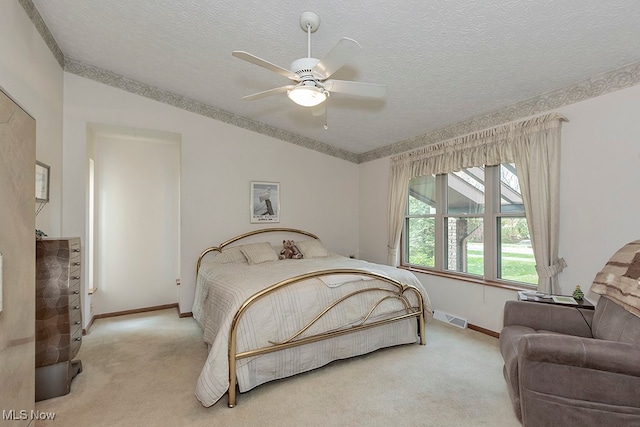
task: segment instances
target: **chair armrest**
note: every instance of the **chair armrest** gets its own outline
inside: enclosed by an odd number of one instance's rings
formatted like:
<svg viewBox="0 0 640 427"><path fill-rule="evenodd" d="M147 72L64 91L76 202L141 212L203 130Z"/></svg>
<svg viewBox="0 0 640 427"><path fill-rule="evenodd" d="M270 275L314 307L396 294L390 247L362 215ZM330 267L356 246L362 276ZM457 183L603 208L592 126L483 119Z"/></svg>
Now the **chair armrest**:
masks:
<svg viewBox="0 0 640 427"><path fill-rule="evenodd" d="M520 368L525 370L528 363L533 363L539 367L545 364L567 365L587 370L604 371L619 374L628 375L640 378L640 345L636 344L580 337L549 334L529 334L522 337L519 344L518 355Z"/></svg>
<svg viewBox="0 0 640 427"><path fill-rule="evenodd" d="M529 327L537 331L542 330L583 337L592 338L591 327L595 310L588 310L575 307L523 301L506 301L504 309L503 322L503 326L507 326L516 325Z"/></svg>

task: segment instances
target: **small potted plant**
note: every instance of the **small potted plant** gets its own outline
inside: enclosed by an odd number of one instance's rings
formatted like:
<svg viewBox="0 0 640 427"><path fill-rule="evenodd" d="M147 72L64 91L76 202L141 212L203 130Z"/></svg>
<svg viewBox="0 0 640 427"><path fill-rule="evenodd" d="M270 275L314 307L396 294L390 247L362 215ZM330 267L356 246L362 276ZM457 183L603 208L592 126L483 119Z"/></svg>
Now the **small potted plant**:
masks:
<svg viewBox="0 0 640 427"><path fill-rule="evenodd" d="M580 285L577 285L572 295L574 299L578 300L582 300L584 298L584 294L582 290L581 289Z"/></svg>

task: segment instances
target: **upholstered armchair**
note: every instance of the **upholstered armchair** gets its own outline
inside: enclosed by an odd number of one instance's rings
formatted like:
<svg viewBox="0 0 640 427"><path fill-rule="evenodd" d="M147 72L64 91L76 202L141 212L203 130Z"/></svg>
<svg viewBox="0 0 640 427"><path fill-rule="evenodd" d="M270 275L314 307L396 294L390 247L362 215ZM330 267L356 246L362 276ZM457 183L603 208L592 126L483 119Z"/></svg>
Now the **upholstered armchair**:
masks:
<svg viewBox="0 0 640 427"><path fill-rule="evenodd" d="M640 425L640 319L606 297L601 297L594 311L565 306L519 301L508 301L505 306L504 317L504 327L500 336L500 348L505 362L504 373L515 412L525 426L553 426Z"/></svg>
<svg viewBox="0 0 640 427"><path fill-rule="evenodd" d="M640 426L640 239L621 247L594 278L591 291L601 295L594 311L574 307L522 301L507 301L504 311L504 326L500 336L500 349L505 362L504 374L516 414L525 426Z"/></svg>

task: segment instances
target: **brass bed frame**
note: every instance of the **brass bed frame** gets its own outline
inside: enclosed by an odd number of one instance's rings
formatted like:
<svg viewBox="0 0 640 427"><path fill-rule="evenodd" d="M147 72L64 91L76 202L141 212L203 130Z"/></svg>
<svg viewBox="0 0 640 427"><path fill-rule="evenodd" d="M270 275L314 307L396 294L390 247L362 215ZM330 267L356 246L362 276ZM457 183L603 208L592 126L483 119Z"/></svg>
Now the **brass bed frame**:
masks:
<svg viewBox="0 0 640 427"><path fill-rule="evenodd" d="M237 311L232 321L229 338L228 350L229 376L228 404L230 408L236 406L236 383L237 379L236 364L238 360L294 347L327 339L407 319L413 317L417 319L421 345L426 345L425 332L424 300L419 290L414 285L407 285L383 275L358 269L327 269L307 273L286 279L272 285L256 293L246 300ZM301 281L328 275L353 275L366 276L380 280L390 285L388 289L379 286L357 290L340 298L329 305L305 326L283 342L270 342L270 346L237 353L237 327L242 316L249 308L256 301L285 287L292 286ZM362 293L383 291L387 294L371 307L358 324L347 328L328 331L305 337L299 337L333 308L349 298ZM290 228L266 228L245 233L228 240L217 246L207 248L200 255L197 261L196 274L197 279L202 260L208 253L213 252L221 253L226 247L240 240L263 233L292 233L304 235L319 240L317 236L306 231ZM404 313L388 318L366 323L377 307L386 299L396 299L402 302L404 306ZM409 292L417 296L418 306L412 306L405 294Z"/></svg>

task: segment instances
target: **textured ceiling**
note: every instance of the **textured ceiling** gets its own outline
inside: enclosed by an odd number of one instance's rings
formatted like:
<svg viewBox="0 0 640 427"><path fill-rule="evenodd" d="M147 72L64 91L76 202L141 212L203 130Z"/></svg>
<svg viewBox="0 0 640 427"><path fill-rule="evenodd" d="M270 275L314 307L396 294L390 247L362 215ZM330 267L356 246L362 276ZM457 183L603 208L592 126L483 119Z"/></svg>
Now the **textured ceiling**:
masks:
<svg viewBox="0 0 640 427"><path fill-rule="evenodd" d="M528 99L640 61L640 3L636 0L540 0L536 1L494 0L457 1L435 0L338 1L262 0L106 0L32 0L67 60L74 60L282 130L357 154L371 152ZM317 12L322 23L311 39L312 55L321 59L343 36L357 40L364 50L331 78L388 85L385 101L335 94L328 101L328 129L324 129L324 117L315 117L282 94L253 101L241 100L242 96L288 84L287 78L231 56L233 50L244 50L287 69L293 60L307 55L307 36L298 23L302 11Z"/></svg>

